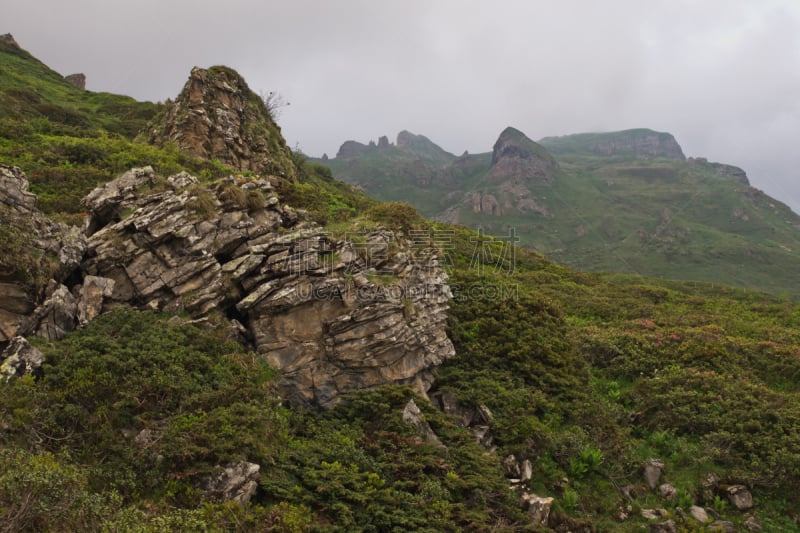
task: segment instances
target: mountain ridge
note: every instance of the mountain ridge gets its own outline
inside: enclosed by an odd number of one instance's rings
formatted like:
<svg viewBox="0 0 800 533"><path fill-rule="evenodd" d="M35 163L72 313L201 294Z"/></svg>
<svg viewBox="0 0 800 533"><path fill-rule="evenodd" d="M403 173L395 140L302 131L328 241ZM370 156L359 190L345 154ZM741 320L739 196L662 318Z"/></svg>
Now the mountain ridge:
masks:
<svg viewBox="0 0 800 533"><path fill-rule="evenodd" d="M512 127L501 133L495 146L515 138L538 153L541 168L523 170L529 156L509 158L507 167L497 166L498 151L466 155L436 164L415 159L411 154L401 161L383 157L380 150L369 150L347 160L315 160L330 167L336 176L383 200L408 201L428 217L502 235L513 226L522 243L574 268L722 282L777 293L798 294L796 269L800 267L800 217L778 201L751 187L745 171L735 166L710 162L700 157L687 158L672 134L642 128L605 133L588 133L544 138L537 143Z"/></svg>

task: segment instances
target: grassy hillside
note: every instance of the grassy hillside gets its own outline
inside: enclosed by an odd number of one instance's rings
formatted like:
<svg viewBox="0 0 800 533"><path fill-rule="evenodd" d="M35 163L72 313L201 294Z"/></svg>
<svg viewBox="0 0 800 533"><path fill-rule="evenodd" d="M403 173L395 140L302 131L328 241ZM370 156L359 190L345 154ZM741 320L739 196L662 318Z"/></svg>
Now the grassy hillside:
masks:
<svg viewBox="0 0 800 533"><path fill-rule="evenodd" d="M307 211L334 236L382 225L438 244L454 294L448 325L458 355L440 367L430 395L449 394L462 416L445 414L404 386L384 387L352 394L327 413L286 409L275 391L275 372L246 347L230 341L226 330L205 330L156 313L116 309L56 342L32 339L47 358L41 374L0 382L0 531L260 531L541 531L522 510L502 462L510 455L533 466L524 490L555 499L550 525L558 530L643 531L652 522L641 516L642 509L661 508L685 531L703 530L687 513L694 503L739 529L752 516L768 531L800 531L800 306L788 298L712 283L576 272L535 252L458 226L423 221L407 204L378 204L333 178L328 169L294 154L299 179L281 184L282 200ZM560 157L561 176L536 196L553 213L572 213L559 234L542 230L534 236L558 244L580 222L596 249L609 243L595 234L620 236L637 224L644 226L636 249L700 246L702 242L729 243L736 255L750 241L756 254L791 237L792 213L718 167L701 161L607 161L582 153L572 158ZM231 171L218 164L191 159L173 149L158 149L105 129L76 92L45 71L32 75L44 95L83 116L88 125L75 128L22 110L2 123L24 133L0 138L0 157L36 174L41 203L54 210L73 210L80 191L127 165L151 161L163 174L181 168L206 175ZM220 502L198 488L219 466L246 459L262 466L256 494L247 505ZM456 157L428 186L443 193L455 182L477 187L492 155ZM648 488L642 477L642 465L653 457L665 463L661 482L672 483L677 493L668 497ZM442 445L423 439L401 416L409 399L415 401ZM745 485L754 497L754 508L739 512L725 493L731 485ZM28 70L40 64L19 50L0 54L4 74L20 59ZM483 427L464 427L463 412L481 412ZM669 213L660 208L645 218L645 204L667 197ZM587 215L609 217L606 223L592 226ZM728 207L738 201L743 211L731 219ZM703 483L711 472L719 479L713 487ZM574 212L579 199L588 213ZM43 123L57 130L39 131Z"/></svg>
<svg viewBox="0 0 800 533"><path fill-rule="evenodd" d="M496 171L490 180L491 154L465 156L437 166L416 161L410 156L400 162L375 149L357 157L324 161L338 178L358 185L381 200L408 201L426 216L484 230L487 234L507 235L512 227L521 244L576 269L715 282L778 294L800 296L800 217L784 204L749 186L742 169L698 159L686 160L670 135L642 130L608 134L583 134L541 140L557 159L560 169L552 183L512 180L498 182ZM498 207L490 212L480 208L480 199L489 197Z"/></svg>
<svg viewBox="0 0 800 533"><path fill-rule="evenodd" d="M638 531L649 522L638 514L642 508L664 508L690 531L693 523L678 518L691 504L703 505L738 527L752 514L769 531L796 531L800 451L800 307L787 300L717 286L576 273L533 253L491 240L480 242L477 234L450 226L421 224L398 209L373 209L368 216L390 223L415 224L441 241L455 294L449 326L459 355L441 368L432 393L450 391L463 407L488 407L495 451L487 454L468 430L402 386L355 393L327 414L285 410L271 389L271 371L241 347L189 326L169 325L165 316L131 311L115 311L56 343L37 342L49 361L41 379L16 379L0 388L0 462L0 513L20 513L28 530L79 531L89 529L128 531L198 530L273 531L523 531L534 530L519 510L501 461L511 454L534 465L528 491L555 498L552 525L591 524L600 531ZM244 459L263 465L259 491L247 507L205 501L196 484L218 463ZM413 397L445 447L425 443L400 419L404 404ZM669 501L643 484L641 466L653 456L665 462L663 481L675 485L677 498ZM745 512L736 510L722 491L731 484L746 484L754 494L755 508ZM377 219L363 218L336 223L331 232L372 223ZM716 491L701 484L708 471L722 479ZM135 437L147 429L158 439L142 448Z"/></svg>
<svg viewBox="0 0 800 533"><path fill-rule="evenodd" d="M22 167L30 179L32 191L39 196L38 207L46 212L72 214L81 212L80 200L92 189L134 166L152 165L159 173L168 174L186 168L202 176L216 177L230 171L221 165L188 157L173 148L159 149L134 139L162 106L147 102L138 102L131 97L80 90L21 48L0 40L0 162Z"/></svg>

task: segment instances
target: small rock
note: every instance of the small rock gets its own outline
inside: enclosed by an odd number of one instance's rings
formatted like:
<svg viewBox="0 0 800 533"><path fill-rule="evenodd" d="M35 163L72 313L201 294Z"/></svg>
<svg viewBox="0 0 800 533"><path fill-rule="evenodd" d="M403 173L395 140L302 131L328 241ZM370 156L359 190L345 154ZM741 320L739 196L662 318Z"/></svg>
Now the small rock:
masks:
<svg viewBox="0 0 800 533"><path fill-rule="evenodd" d="M736 533L736 528L733 523L726 521L718 520L711 523L710 527L712 531L720 530L726 533Z"/></svg>
<svg viewBox="0 0 800 533"><path fill-rule="evenodd" d="M749 509L753 507L753 501L752 496L748 489L743 485L733 485L727 488L728 497L732 504L740 511Z"/></svg>
<svg viewBox="0 0 800 533"><path fill-rule="evenodd" d="M424 416L412 398L410 399L403 410L402 418L405 423L414 427L419 436L423 438L428 444L439 447L444 447L441 441L424 418Z"/></svg>
<svg viewBox="0 0 800 533"><path fill-rule="evenodd" d="M167 178L168 183L175 189L182 189L199 183L198 179L187 172L183 171L179 173L171 176Z"/></svg>
<svg viewBox="0 0 800 533"><path fill-rule="evenodd" d="M489 427L481 425L477 426L470 427L470 431L477 442L487 449L491 449L493 445L493 436L491 431Z"/></svg>
<svg viewBox="0 0 800 533"><path fill-rule="evenodd" d="M677 489L670 483L665 483L659 486L659 491L662 497L669 501L674 500L677 496Z"/></svg>
<svg viewBox="0 0 800 533"><path fill-rule="evenodd" d="M747 530L752 531L760 531L764 528L757 522L754 516L749 516L745 521L743 525Z"/></svg>
<svg viewBox="0 0 800 533"><path fill-rule="evenodd" d="M656 524L651 524L649 529L650 533L677 533L677 529L674 520L669 520Z"/></svg>
<svg viewBox="0 0 800 533"><path fill-rule="evenodd" d="M44 357L41 351L34 347L23 337L17 336L12 339L10 343L0 354L0 376L5 376L6 382L15 376L20 376L33 373L39 369L44 361Z"/></svg>
<svg viewBox="0 0 800 533"><path fill-rule="evenodd" d="M522 482L528 481L532 479L532 463L528 458L522 461L520 469L521 470L520 475Z"/></svg>
<svg viewBox="0 0 800 533"><path fill-rule="evenodd" d="M95 318L102 312L103 308L104 300L111 297L114 291L115 280L107 278L87 275L82 286L78 303L77 312L78 321L83 326Z"/></svg>
<svg viewBox="0 0 800 533"><path fill-rule="evenodd" d="M258 464L243 461L226 466L217 476L210 477L206 480L203 488L211 499L216 499L224 501L236 501L240 503L247 503L256 491L260 468Z"/></svg>
<svg viewBox="0 0 800 533"><path fill-rule="evenodd" d="M702 478L700 483L702 500L707 501L713 501L717 487L720 481L720 477L714 472L707 472Z"/></svg>
<svg viewBox="0 0 800 533"><path fill-rule="evenodd" d="M512 454L503 459L503 464L505 468L508 475L513 478L521 478L521 473L520 466L515 456Z"/></svg>
<svg viewBox="0 0 800 533"><path fill-rule="evenodd" d="M551 507L555 499L551 497L541 497L534 494L524 493L521 498L521 505L523 510L527 510L530 517L533 523L539 525L547 525L549 518Z"/></svg>
<svg viewBox="0 0 800 533"><path fill-rule="evenodd" d="M644 479L650 489L655 489L658 485L665 464L661 460L655 459L650 459L644 466Z"/></svg>
<svg viewBox="0 0 800 533"><path fill-rule="evenodd" d="M701 523L706 523L709 519L707 512L701 507L694 505L689 508L689 514L696 520Z"/></svg>
<svg viewBox="0 0 800 533"><path fill-rule="evenodd" d="M642 517L648 520L654 520L665 517L667 515L667 511L662 508L657 509L642 509L641 512Z"/></svg>

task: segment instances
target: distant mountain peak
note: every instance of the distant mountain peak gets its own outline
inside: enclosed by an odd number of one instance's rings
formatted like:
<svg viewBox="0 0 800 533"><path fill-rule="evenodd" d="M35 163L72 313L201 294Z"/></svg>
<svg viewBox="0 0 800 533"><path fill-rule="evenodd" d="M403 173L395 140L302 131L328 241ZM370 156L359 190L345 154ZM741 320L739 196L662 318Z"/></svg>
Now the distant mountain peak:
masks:
<svg viewBox="0 0 800 533"><path fill-rule="evenodd" d="M545 148L532 140L519 130L512 127L507 127L501 133L493 148L489 177L495 180L514 179L524 181L534 180L549 183L553 181L555 174L559 167L557 162Z"/></svg>
<svg viewBox="0 0 800 533"><path fill-rule="evenodd" d="M575 134L558 137L550 137L542 138L539 142L554 154L581 152L604 156L615 156L632 157L645 160L660 158L679 160L686 159L681 147L671 133L660 132L645 128L638 128L613 132L599 133L585 133Z"/></svg>

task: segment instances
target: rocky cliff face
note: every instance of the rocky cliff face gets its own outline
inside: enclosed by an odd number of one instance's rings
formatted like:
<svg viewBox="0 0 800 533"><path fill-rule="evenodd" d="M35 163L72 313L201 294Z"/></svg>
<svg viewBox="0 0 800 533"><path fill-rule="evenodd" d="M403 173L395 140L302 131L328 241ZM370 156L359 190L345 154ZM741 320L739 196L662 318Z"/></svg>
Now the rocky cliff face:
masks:
<svg viewBox="0 0 800 533"><path fill-rule="evenodd" d="M522 132L509 127L502 132L493 148L491 166L487 175L489 179L496 181L515 181L519 182L534 181L552 183L559 165L552 156L543 147L526 137Z"/></svg>
<svg viewBox="0 0 800 533"><path fill-rule="evenodd" d="M251 91L242 77L234 71L226 67L212 67L207 70L195 67L181 92L175 101L168 105L165 115L158 117L150 127L149 141L159 145L174 142L184 151L196 157L207 159L216 159L237 169L294 178L296 171L291 160L291 153L262 99Z"/></svg>
<svg viewBox="0 0 800 533"><path fill-rule="evenodd" d="M0 165L0 278L0 349L4 348L16 335L35 330L31 316L38 305L40 316L39 322L46 324L48 317L40 304L50 299L59 286L78 266L85 250L84 238L77 229L50 221L36 210L36 197L28 191L29 185L27 178L19 168Z"/></svg>
<svg viewBox="0 0 800 533"><path fill-rule="evenodd" d="M434 250L416 248L401 234L383 229L362 232L350 240L336 238L279 201L268 178L230 178L205 187L186 172L160 180L150 167L132 170L89 194L84 201L90 215L85 243L80 237L70 254L60 226L50 224L48 238L64 241L52 253L61 252L64 273L38 298L22 287L3 283L2 307L5 342L18 334L35 333L56 339L111 307L121 305L182 315L187 319L229 325L229 334L250 345L282 373L281 390L292 404L332 406L342 392L389 383L410 383L421 393L429 388L434 367L455 354L444 329L450 291ZM23 177L13 174L3 182L4 199L29 215L35 211ZM44 251L50 241L40 243Z"/></svg>

